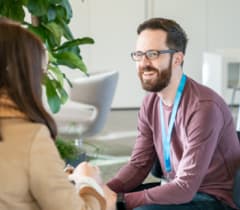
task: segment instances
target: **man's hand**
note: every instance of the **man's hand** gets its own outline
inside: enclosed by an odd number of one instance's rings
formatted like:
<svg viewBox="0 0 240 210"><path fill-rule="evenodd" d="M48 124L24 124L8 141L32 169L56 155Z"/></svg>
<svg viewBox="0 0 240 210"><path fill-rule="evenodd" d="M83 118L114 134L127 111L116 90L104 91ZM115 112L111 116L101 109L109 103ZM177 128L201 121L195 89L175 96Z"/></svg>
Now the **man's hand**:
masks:
<svg viewBox="0 0 240 210"><path fill-rule="evenodd" d="M116 206L117 194L113 191L106 185L101 186L103 187L104 195L105 198L107 203L107 210L116 210Z"/></svg>

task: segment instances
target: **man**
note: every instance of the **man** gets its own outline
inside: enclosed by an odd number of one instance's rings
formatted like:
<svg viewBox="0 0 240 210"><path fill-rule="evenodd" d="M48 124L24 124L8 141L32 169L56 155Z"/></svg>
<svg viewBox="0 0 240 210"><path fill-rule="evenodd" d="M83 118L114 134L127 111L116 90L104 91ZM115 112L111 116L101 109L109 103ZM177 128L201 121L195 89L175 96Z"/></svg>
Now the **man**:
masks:
<svg viewBox="0 0 240 210"><path fill-rule="evenodd" d="M138 70L138 74L143 88L150 93L145 97L138 116L138 136L130 160L117 174L113 179L108 182L108 186L114 191L123 194L127 209L156 209L163 210L168 209L180 210L193 209L216 210L237 208L232 199L233 177L240 162L240 147L231 113L222 98L213 91L188 77L183 73L182 68L187 41L187 37L184 31L175 21L161 18L153 18L142 23L138 28L138 36L136 46L136 51L131 54ZM147 176L151 169L156 158L158 158L167 183L143 190L132 192Z"/></svg>

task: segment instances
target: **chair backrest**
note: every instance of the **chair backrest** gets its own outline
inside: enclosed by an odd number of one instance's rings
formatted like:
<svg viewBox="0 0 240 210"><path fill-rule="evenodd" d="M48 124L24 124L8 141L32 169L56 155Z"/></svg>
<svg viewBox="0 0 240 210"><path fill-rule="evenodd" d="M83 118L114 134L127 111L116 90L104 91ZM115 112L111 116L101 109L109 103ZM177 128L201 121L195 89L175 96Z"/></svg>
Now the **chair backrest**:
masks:
<svg viewBox="0 0 240 210"><path fill-rule="evenodd" d="M81 135L81 137L92 136L99 132L104 126L109 112L111 108L111 106L115 92L118 80L118 71L106 71L104 72L99 72L91 74L87 77L78 78L72 81L73 87L70 93L70 99L76 102L90 105L96 108L96 114L95 118L85 131Z"/></svg>

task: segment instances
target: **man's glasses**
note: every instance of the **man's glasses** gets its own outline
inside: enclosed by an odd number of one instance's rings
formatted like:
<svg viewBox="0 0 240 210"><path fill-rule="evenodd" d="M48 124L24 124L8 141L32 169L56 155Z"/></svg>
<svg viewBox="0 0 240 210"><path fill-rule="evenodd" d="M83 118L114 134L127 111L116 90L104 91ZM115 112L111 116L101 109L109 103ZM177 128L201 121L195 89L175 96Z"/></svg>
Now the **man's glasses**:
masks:
<svg viewBox="0 0 240 210"><path fill-rule="evenodd" d="M143 58L143 56L146 56L147 59L152 60L157 59L161 54L165 54L168 53L172 54L178 51L173 49L169 49L167 50L149 50L145 52L140 51L136 51L131 53L131 58L132 56L133 61L141 61Z"/></svg>

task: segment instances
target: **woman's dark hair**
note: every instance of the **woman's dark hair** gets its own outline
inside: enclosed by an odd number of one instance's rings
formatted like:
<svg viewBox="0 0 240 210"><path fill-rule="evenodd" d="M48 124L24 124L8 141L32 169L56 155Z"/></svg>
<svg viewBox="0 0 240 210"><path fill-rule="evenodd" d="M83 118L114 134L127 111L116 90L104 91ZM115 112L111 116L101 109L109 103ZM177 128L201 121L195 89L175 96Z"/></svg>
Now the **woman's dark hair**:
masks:
<svg viewBox="0 0 240 210"><path fill-rule="evenodd" d="M179 24L172 20L163 18L154 18L147 20L138 26L137 31L138 35L139 34L143 31L148 29L155 30L162 30L166 32L167 34L167 38L166 42L167 46L171 49L175 49L175 50L183 52L183 54L185 54L187 43L188 40L185 32L181 27Z"/></svg>
<svg viewBox="0 0 240 210"><path fill-rule="evenodd" d="M0 18L0 90L2 89L6 91L11 100L15 103L20 111L26 114L30 121L45 124L49 128L52 138L56 139L57 130L55 122L45 109L42 102L42 88L41 84L43 77L43 62L45 59L45 49L40 39L17 23L5 18Z"/></svg>

